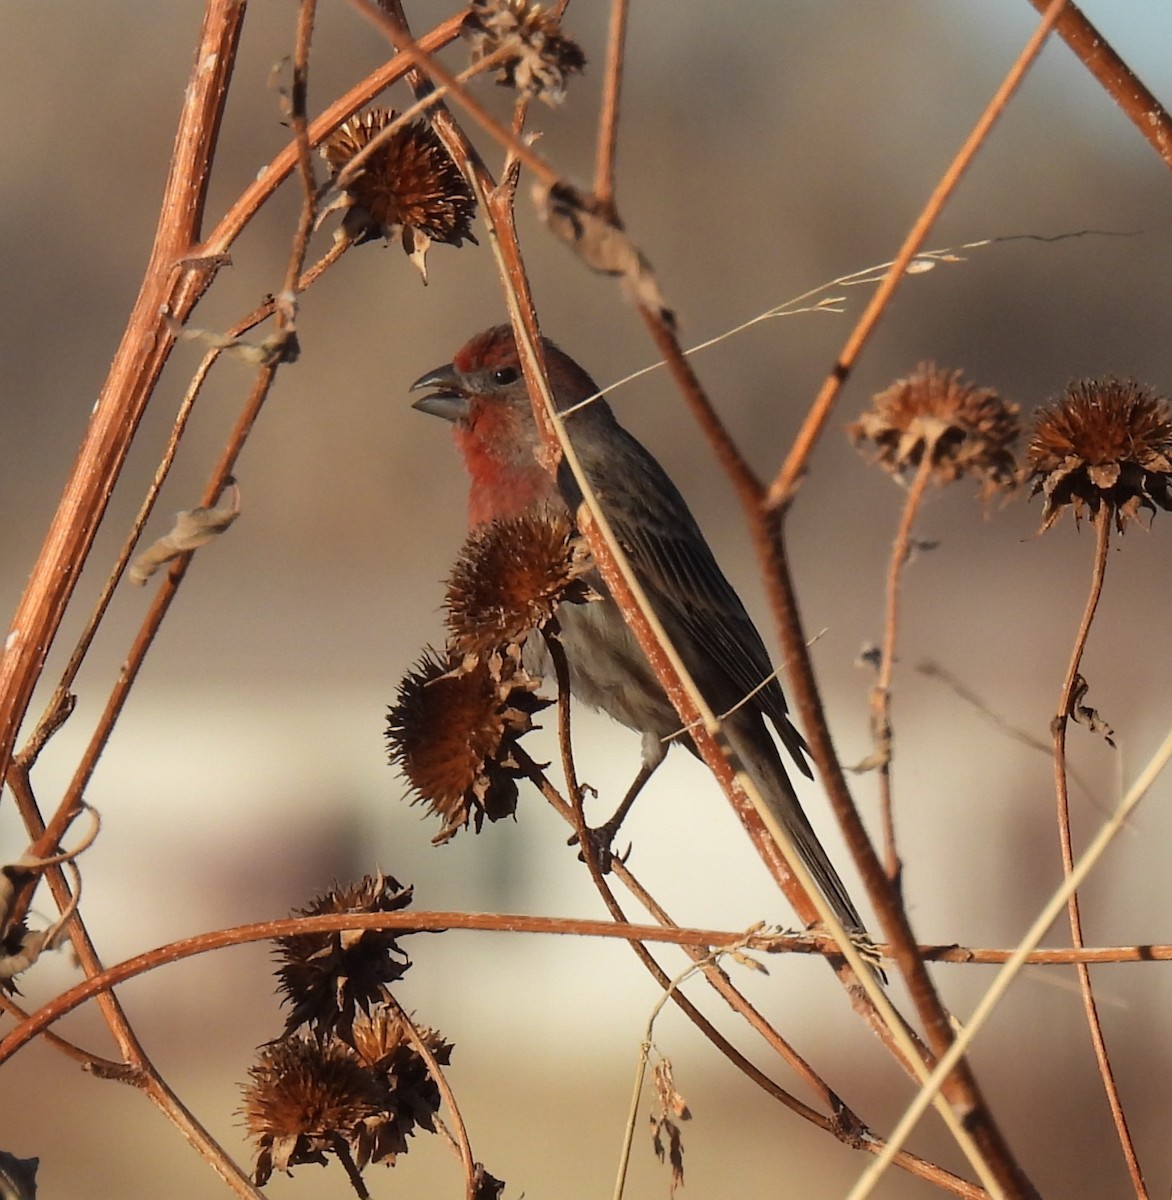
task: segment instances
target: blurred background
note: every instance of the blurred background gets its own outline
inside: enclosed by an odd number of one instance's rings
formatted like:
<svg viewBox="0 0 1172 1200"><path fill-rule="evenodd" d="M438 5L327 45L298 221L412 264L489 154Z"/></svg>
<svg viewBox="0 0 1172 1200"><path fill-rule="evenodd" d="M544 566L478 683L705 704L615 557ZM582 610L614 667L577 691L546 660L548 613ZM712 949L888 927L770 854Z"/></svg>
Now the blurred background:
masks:
<svg viewBox="0 0 1172 1200"><path fill-rule="evenodd" d="M399 249L374 243L348 254L302 301L299 363L284 369L238 468L244 515L197 557L87 795L103 816L102 836L85 857L84 916L106 962L209 929L283 915L328 886L380 868L415 887L417 907L596 916L603 912L554 815L524 792L517 818L442 846L384 757L384 710L425 643L440 641L442 584L463 535L466 489L446 428L411 410L408 384L505 313L488 249L433 247L426 289ZM833 278L887 261L1038 19L1025 0L756 3L644 0L632 6L618 165L618 204L692 345ZM1031 410L1078 377L1116 372L1171 391L1172 185L1168 171L1060 41L1047 48L929 239L932 248L1016 236L905 282L844 394L790 519L792 557L837 745L848 764L869 753L868 676L855 659L881 632L883 578L902 493L849 446L843 429L889 381L929 358ZM13 612L135 296L145 263L201 15L198 4L51 4L0 3L0 407L0 610ZM909 569L895 702L897 814L911 916L923 940L1012 945L1060 878L1050 763L916 666L937 662L1011 726L1044 742L1089 580L1094 536L1067 519L1038 539L1040 504L1022 498L985 515L968 484L933 496L916 533L940 544ZM455 1043L451 1075L477 1155L518 1196L597 1197L612 1185L637 1052L657 992L625 946L533 937L454 934L416 938L400 1000ZM973 1055L994 1110L1043 1195L1124 1195L1126 1183L1070 970L1036 968L1020 979ZM138 1093L87 1077L56 1051L36 1044L0 1071L0 1149L41 1159L42 1196L214 1198L225 1189ZM1169 515L1117 541L1083 673L1119 747L1072 729L1076 838L1084 843L1169 727ZM235 1109L255 1048L282 1028L266 949L249 946L169 967L122 989L122 999L161 1071L215 1134L250 1162ZM774 1106L669 1009L655 1028L695 1117L685 1129L687 1195L799 1197L842 1195L867 1162ZM632 866L679 922L731 928L791 920L711 780L683 754L673 755L628 822ZM851 290L845 316L815 314L762 323L697 357L698 372L757 469L773 473L868 292ZM877 1132L886 1133L911 1093L819 962L772 960L768 978L734 970L738 982ZM1159 1193L1172 1176L1172 975L1155 963L1097 971L1106 1033L1148 1180ZM524 245L544 328L605 385L653 361L651 344L612 280L587 275L520 205ZM749 606L769 629L735 500L662 372L613 393L617 410L677 478ZM1172 942L1169 785L1159 783L1084 892L1090 943ZM247 19L208 207L209 226L288 138L268 76L293 47L292 0L254 0ZM45 677L56 678L139 503L200 350L181 345L155 396ZM33 780L46 812L68 780L154 587L121 587L77 686L79 707L42 757ZM572 180L591 179L608 5L576 2L565 20L590 60L561 109L533 108L542 153ZM242 238L192 323L222 329L280 285L299 198L287 185ZM244 364L223 360L204 394L147 538L197 501L251 380ZM1167 106L1172 10L1164 0L1087 0L1083 9ZM309 94L315 113L386 57L386 45L344 4L321 5ZM579 768L607 813L637 767L638 739L598 718L579 719ZM446 1150L428 1138L390 1174L367 1172L375 1196L458 1194L459 1174ZM989 968L938 967L936 977L962 1020L993 976ZM272 1181L273 1196L351 1194L337 1164ZM31 1007L78 978L63 952L20 980ZM640 1120L628 1196L668 1194ZM703 1007L783 1085L793 1083L701 988ZM93 1009L62 1023L66 1036L111 1053ZM912 1145L964 1171L932 1117ZM0 807L3 862L25 849L11 802ZM847 858L815 786L808 805L840 862ZM450 13L449 3L409 3L417 34ZM880 1195L927 1197L927 1186L893 1173ZM511 98L482 80L476 94L504 115ZM855 795L874 822L873 782L862 776ZM549 731L528 740L535 756L555 757Z"/></svg>

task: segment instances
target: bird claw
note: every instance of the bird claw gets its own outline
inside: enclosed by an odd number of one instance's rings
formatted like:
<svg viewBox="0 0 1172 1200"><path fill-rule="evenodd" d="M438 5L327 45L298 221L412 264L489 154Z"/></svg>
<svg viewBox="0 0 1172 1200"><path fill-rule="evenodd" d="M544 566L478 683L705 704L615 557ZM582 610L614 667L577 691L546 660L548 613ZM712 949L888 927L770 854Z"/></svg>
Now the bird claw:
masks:
<svg viewBox="0 0 1172 1200"><path fill-rule="evenodd" d="M622 854L616 854L612 849L611 844L617 832L617 827L609 822L601 826L584 830L590 849L590 859L596 863L601 874L609 874L615 861L624 865L631 852L630 844ZM578 845L582 840L576 832L567 841L568 845ZM588 862L584 847L578 854L579 861Z"/></svg>

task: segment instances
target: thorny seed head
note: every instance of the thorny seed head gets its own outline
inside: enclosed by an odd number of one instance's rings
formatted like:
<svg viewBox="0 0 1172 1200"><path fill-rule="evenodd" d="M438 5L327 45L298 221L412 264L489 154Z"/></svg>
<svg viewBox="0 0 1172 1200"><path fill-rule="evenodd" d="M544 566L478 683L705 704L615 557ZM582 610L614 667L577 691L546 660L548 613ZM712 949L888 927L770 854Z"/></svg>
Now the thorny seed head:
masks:
<svg viewBox="0 0 1172 1200"><path fill-rule="evenodd" d="M398 127L363 163L355 177L345 186L339 199L325 209L322 216L338 207L346 208L340 235L359 243L382 237L389 240L399 236L404 249L427 282L426 252L433 241L460 247L464 240L477 242L470 229L476 203L468 183L431 127L421 120ZM332 178L336 179L349 162L397 117L394 111L377 107L344 123L322 146L321 151L331 167Z"/></svg>
<svg viewBox="0 0 1172 1200"><path fill-rule="evenodd" d="M326 1153L336 1152L341 1141L352 1147L360 1138L363 1129L380 1111L381 1098L377 1079L360 1065L348 1048L336 1041L323 1044L301 1036L283 1038L262 1048L257 1063L249 1069L250 1080L243 1088L243 1114L248 1133L257 1146L256 1184L263 1187L274 1170L289 1172L293 1166L309 1163L326 1164Z"/></svg>
<svg viewBox="0 0 1172 1200"><path fill-rule="evenodd" d="M586 63L585 55L577 43L563 34L558 16L530 0L473 0L461 31L471 44L473 65L499 51L514 51L505 55L497 68L497 83L514 88L524 96L539 98L552 106L564 100L567 76L582 72Z"/></svg>
<svg viewBox="0 0 1172 1200"><path fill-rule="evenodd" d="M916 471L927 455L935 482L942 485L968 475L980 481L982 499L988 500L994 493L1014 490L1020 478L1012 446L1019 434L1018 407L1002 400L994 390L979 389L963 381L961 371L947 372L922 362L908 378L899 380L873 398L873 407L847 428L856 444L871 443L875 460L893 475L904 477Z"/></svg>
<svg viewBox="0 0 1172 1200"><path fill-rule="evenodd" d="M521 643L531 631L547 626L561 602L584 602L598 597L581 577L593 564L584 539L576 533L566 513L544 508L478 526L467 538L448 582L445 604L451 651L462 658L475 658L512 643Z"/></svg>
<svg viewBox="0 0 1172 1200"><path fill-rule="evenodd" d="M430 812L442 816L445 825L432 841L442 843L473 821L478 832L486 818L493 822L516 812L517 780L522 774L513 754L518 738L533 727L532 715L550 703L534 694L538 684L519 666L519 648L512 652L492 654L463 665L426 650L414 669L402 679L394 705L389 710L386 731L390 761L401 769L418 798L428 804Z"/></svg>
<svg viewBox="0 0 1172 1200"><path fill-rule="evenodd" d="M381 1096L379 1117L367 1126L367 1139L362 1149L361 1161L393 1163L396 1156L408 1151L407 1137L413 1135L416 1125L435 1133L434 1119L440 1107L441 1098L439 1089L400 1015L384 1006L380 1007L367 1016L361 1016L355 1021L353 1049L358 1061L378 1080ZM417 1032L438 1063L445 1066L450 1060L452 1047L437 1031L416 1025Z"/></svg>
<svg viewBox="0 0 1172 1200"><path fill-rule="evenodd" d="M1027 456L1033 494L1044 494L1042 532L1050 528L1068 506L1078 522L1085 508L1093 517L1105 506L1121 533L1128 519L1138 521L1141 508L1154 515L1157 507L1172 511L1172 406L1152 390L1132 379L1102 378L1071 382L1064 394L1036 413Z"/></svg>
<svg viewBox="0 0 1172 1200"><path fill-rule="evenodd" d="M290 1008L285 1033L307 1024L320 1039L332 1035L349 1042L355 1016L383 999L387 985L401 978L412 963L397 941L403 931L365 929L336 932L289 935L276 940L275 953L280 963L277 972L280 987ZM399 911L410 904L413 890L380 873L348 887L338 887L313 899L306 907L297 910L297 915L310 916L334 913L374 913Z"/></svg>

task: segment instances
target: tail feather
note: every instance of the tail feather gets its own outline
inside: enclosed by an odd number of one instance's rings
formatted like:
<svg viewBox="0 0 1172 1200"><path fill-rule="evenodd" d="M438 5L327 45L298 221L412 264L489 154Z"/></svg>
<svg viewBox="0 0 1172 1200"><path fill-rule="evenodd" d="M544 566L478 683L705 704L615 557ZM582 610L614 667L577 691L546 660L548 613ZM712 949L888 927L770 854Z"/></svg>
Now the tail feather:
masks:
<svg viewBox="0 0 1172 1200"><path fill-rule="evenodd" d="M775 745L759 714L746 712L740 720L735 716L725 724L733 746L776 820L789 834L808 871L848 932L864 932L863 924L846 888L804 813Z"/></svg>

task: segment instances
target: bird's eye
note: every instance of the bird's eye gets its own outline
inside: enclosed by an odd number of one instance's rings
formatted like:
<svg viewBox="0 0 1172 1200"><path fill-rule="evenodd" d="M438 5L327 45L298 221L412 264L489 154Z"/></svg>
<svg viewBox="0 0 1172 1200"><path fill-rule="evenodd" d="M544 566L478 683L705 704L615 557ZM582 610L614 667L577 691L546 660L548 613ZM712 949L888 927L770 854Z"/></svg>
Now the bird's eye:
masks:
<svg viewBox="0 0 1172 1200"><path fill-rule="evenodd" d="M495 384L504 386L516 381L519 376L518 369L511 367L505 367L494 370L491 374L491 379Z"/></svg>

